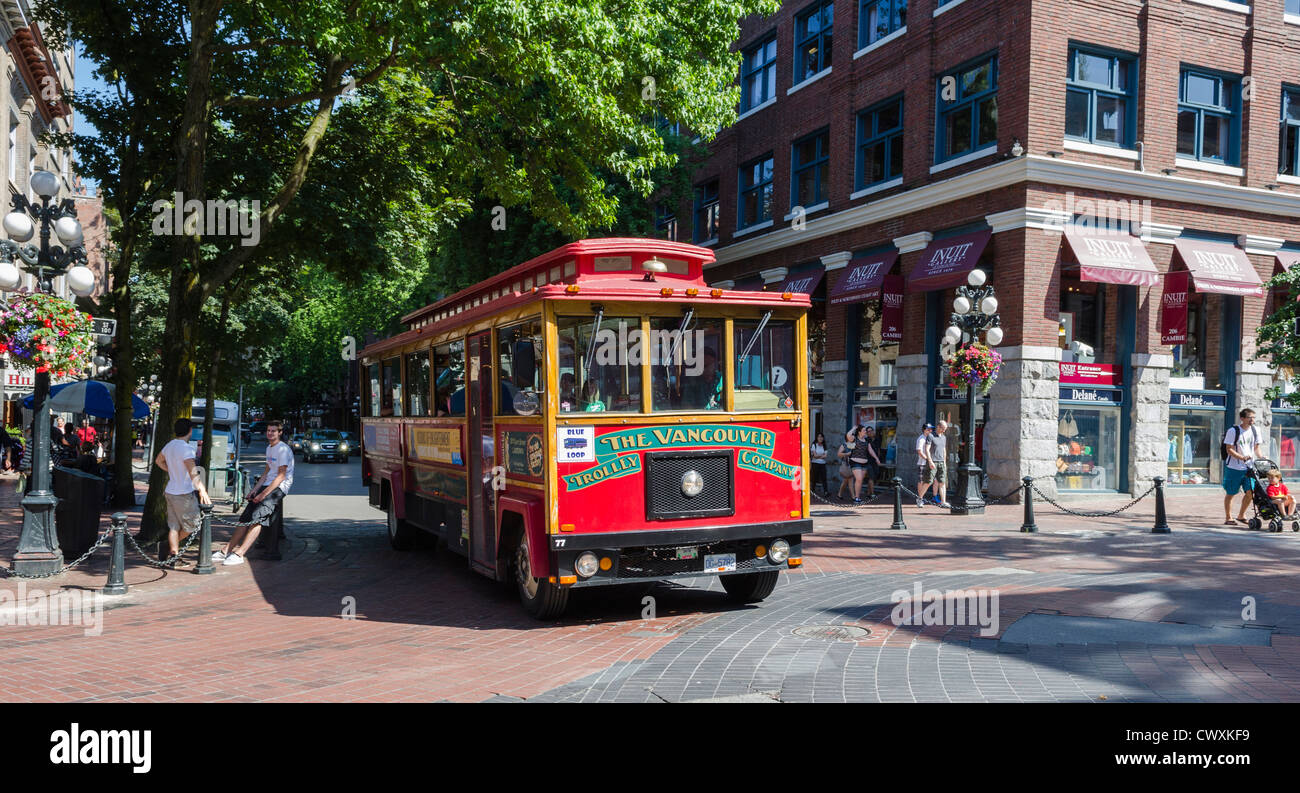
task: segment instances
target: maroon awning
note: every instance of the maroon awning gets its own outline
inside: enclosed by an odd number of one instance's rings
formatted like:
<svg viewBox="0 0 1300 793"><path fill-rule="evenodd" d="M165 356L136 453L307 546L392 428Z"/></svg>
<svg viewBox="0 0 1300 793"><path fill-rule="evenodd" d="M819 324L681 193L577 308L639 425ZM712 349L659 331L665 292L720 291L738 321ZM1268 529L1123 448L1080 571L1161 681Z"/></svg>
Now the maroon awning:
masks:
<svg viewBox="0 0 1300 793"><path fill-rule="evenodd" d="M782 293L788 292L806 294L810 295L814 293L821 281L824 274L824 268L819 266L798 271L789 275L779 290Z"/></svg>
<svg viewBox="0 0 1300 793"><path fill-rule="evenodd" d="M1232 295L1263 296L1264 292L1262 282L1244 251L1230 243L1188 238L1177 238L1175 242L1175 250L1189 270L1198 291Z"/></svg>
<svg viewBox="0 0 1300 793"><path fill-rule="evenodd" d="M925 292L949 288L964 283L969 272L974 268L991 237L992 230L986 229L978 231L932 241L923 253L920 264L914 268L908 278L907 287L908 292Z"/></svg>
<svg viewBox="0 0 1300 793"><path fill-rule="evenodd" d="M1283 271L1287 271L1296 265L1300 263L1300 251L1290 250L1278 250L1276 254L1277 263Z"/></svg>
<svg viewBox="0 0 1300 793"><path fill-rule="evenodd" d="M837 284L830 296L830 304L834 305L855 303L879 297L883 278L892 268L898 256L897 249L869 256L854 258L847 263L844 275Z"/></svg>
<svg viewBox="0 0 1300 793"><path fill-rule="evenodd" d="M1160 282L1159 274L1141 241L1126 233L1107 233L1074 226L1066 226L1065 237L1081 268L1081 280L1124 285L1155 286Z"/></svg>

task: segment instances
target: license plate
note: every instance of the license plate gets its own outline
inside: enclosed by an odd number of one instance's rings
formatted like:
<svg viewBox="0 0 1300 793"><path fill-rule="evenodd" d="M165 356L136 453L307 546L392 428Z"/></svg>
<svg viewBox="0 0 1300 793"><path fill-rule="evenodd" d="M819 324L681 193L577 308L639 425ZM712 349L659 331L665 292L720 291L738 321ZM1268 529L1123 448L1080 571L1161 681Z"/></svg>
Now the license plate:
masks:
<svg viewBox="0 0 1300 793"><path fill-rule="evenodd" d="M680 560L698 559L698 547L690 546L692 547L680 547L676 549L675 559Z"/></svg>
<svg viewBox="0 0 1300 793"><path fill-rule="evenodd" d="M718 554L706 555L704 559L704 572L728 572L736 570L736 556L733 552L728 554Z"/></svg>

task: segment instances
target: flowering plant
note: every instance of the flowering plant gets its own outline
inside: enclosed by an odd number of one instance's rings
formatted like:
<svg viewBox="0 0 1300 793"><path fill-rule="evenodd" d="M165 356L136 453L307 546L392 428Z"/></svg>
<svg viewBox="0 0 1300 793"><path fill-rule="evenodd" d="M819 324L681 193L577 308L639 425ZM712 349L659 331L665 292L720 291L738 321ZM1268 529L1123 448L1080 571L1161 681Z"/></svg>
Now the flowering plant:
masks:
<svg viewBox="0 0 1300 793"><path fill-rule="evenodd" d="M955 352L953 356L946 361L949 373L949 387L960 388L960 382L980 387L980 394L987 394L996 380L1002 361L1001 355L984 344L975 343L966 345Z"/></svg>
<svg viewBox="0 0 1300 793"><path fill-rule="evenodd" d="M14 296L8 305L0 304L0 354L7 353L14 368L34 368L36 372L50 372L59 376L68 376L82 372L90 365L95 349L90 315L78 311L70 302L57 296L37 293Z"/></svg>

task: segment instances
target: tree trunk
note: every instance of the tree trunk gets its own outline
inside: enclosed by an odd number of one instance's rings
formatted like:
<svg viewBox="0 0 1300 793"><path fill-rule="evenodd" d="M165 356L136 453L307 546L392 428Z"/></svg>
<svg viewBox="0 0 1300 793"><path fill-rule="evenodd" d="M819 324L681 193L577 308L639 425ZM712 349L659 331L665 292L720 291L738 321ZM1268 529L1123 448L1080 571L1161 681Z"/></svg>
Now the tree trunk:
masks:
<svg viewBox="0 0 1300 793"><path fill-rule="evenodd" d="M221 340L224 340L230 305L230 292L228 289L223 296L219 322L211 346L211 360L208 371L205 392L205 397L207 408L204 421L203 438L203 447L200 463L205 472L211 470L211 459L215 410L213 406L216 398L216 384L224 347ZM236 425L235 443L239 443L239 427ZM224 467L226 461L220 459L219 464Z"/></svg>
<svg viewBox="0 0 1300 793"><path fill-rule="evenodd" d="M112 271L114 314L117 323L115 356L114 431L114 455L115 489L112 502L115 508L133 508L135 504L132 427L133 419L133 406L132 395L136 386L131 333L132 293L130 281L131 262L134 255L134 239L123 240L118 259L114 262Z"/></svg>

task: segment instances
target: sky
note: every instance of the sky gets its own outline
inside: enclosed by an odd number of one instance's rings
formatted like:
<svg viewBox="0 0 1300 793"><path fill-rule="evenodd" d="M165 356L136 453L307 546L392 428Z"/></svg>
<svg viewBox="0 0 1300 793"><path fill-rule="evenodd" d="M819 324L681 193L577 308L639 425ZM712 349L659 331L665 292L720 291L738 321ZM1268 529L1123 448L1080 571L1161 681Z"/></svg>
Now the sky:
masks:
<svg viewBox="0 0 1300 793"><path fill-rule="evenodd" d="M86 90L107 90L106 84L93 75L94 63L83 56L80 42L74 42L74 68L75 80L74 91L78 92ZM74 129L78 134L89 135L98 137L98 131L91 124L78 114L74 114ZM93 180L83 177L83 182L97 193L98 185Z"/></svg>

